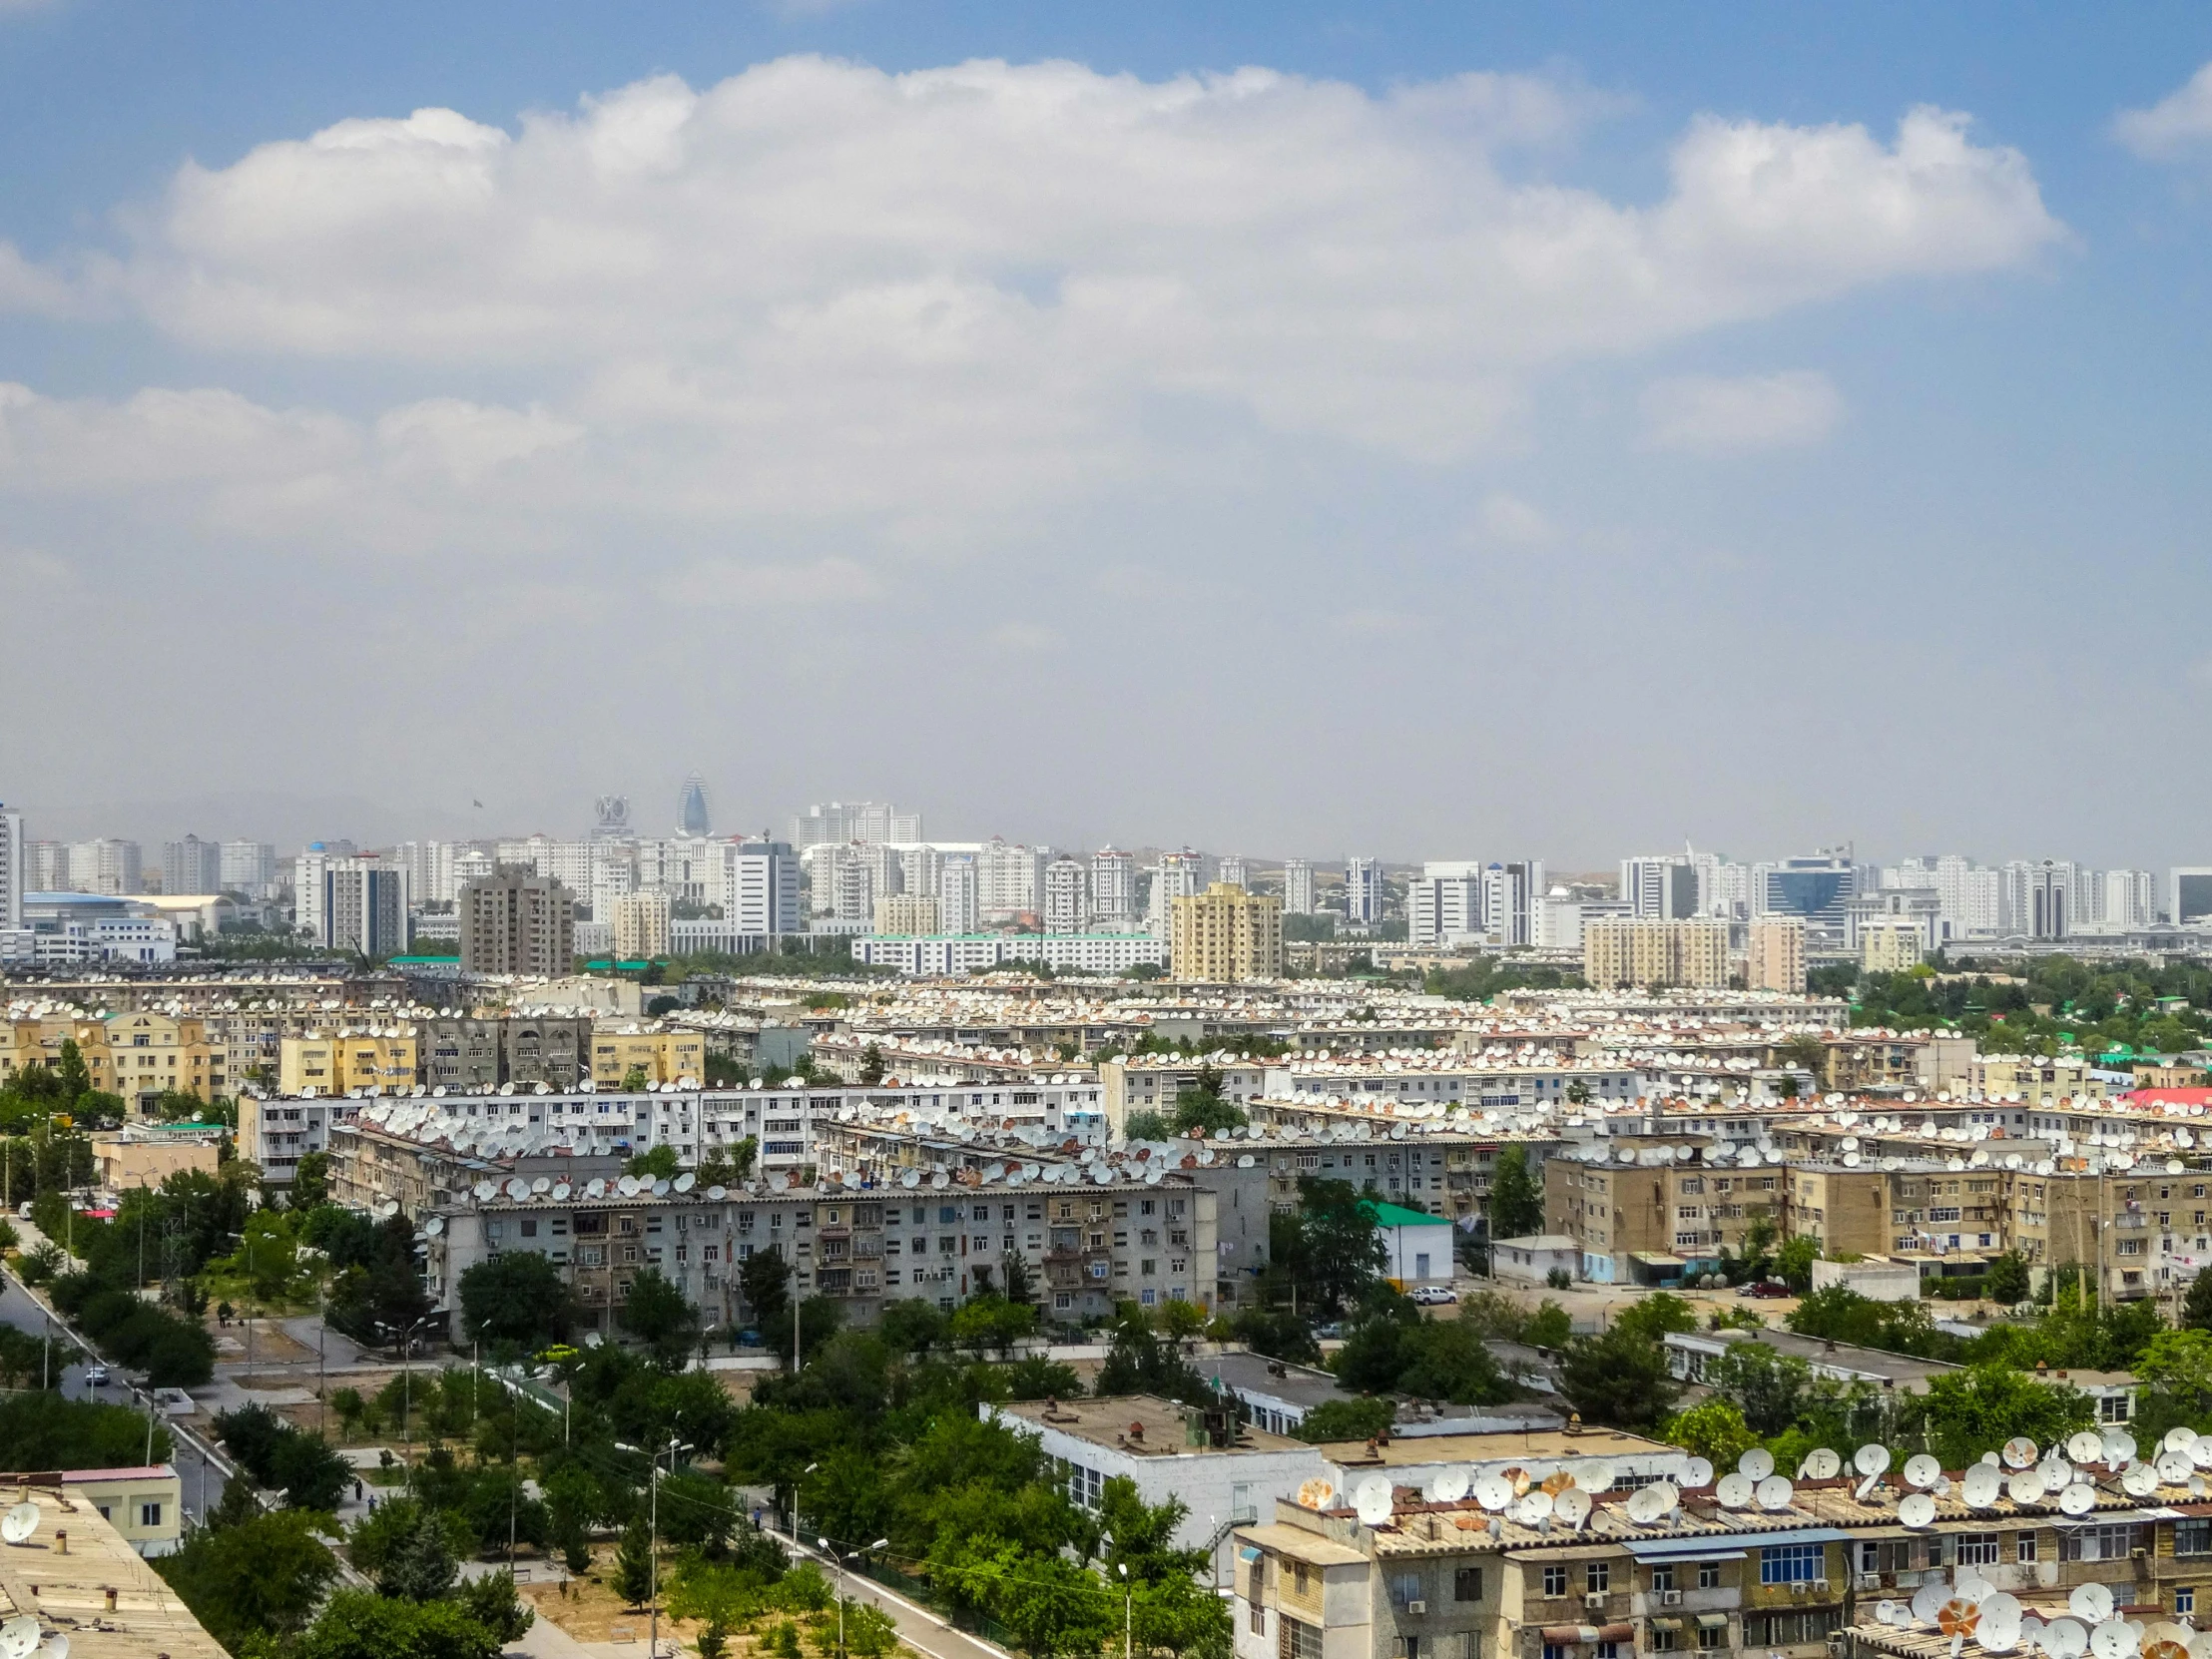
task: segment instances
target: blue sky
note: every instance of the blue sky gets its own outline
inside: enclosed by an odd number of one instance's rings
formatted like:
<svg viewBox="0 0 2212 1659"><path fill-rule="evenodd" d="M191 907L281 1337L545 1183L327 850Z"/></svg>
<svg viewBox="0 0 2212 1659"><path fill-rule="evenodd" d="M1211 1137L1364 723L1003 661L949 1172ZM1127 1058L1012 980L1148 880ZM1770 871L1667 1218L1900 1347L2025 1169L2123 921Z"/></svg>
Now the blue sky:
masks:
<svg viewBox="0 0 2212 1659"><path fill-rule="evenodd" d="M47 627L0 663L0 793L46 832L390 834L466 828L575 830L600 789L666 801L697 765L733 829L835 794L913 801L942 832L1181 842L1266 854L1540 855L1569 866L1687 837L1751 856L1828 844L2152 863L2212 860L2197 744L2208 714L2205 256L2212 192L2212 17L2199 8L1911 7L952 6L302 8L0 2L0 578Z"/></svg>

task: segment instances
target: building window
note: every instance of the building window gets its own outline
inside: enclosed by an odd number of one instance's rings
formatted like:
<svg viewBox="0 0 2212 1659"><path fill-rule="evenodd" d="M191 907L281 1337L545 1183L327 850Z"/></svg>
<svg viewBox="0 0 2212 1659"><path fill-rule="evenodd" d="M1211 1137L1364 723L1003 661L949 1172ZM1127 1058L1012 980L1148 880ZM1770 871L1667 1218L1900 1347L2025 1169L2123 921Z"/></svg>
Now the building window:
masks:
<svg viewBox="0 0 2212 1659"><path fill-rule="evenodd" d="M1678 1648L1680 1634L1677 1630L1653 1626L1648 1635L1647 1650L1654 1652L1672 1652Z"/></svg>
<svg viewBox="0 0 2212 1659"><path fill-rule="evenodd" d="M1278 1615L1279 1631L1278 1659L1322 1659L1323 1651L1322 1629L1286 1615Z"/></svg>
<svg viewBox="0 0 2212 1659"><path fill-rule="evenodd" d="M1675 1567L1673 1563L1657 1563L1652 1566L1650 1588L1655 1593L1671 1592L1676 1588L1675 1577Z"/></svg>
<svg viewBox="0 0 2212 1659"><path fill-rule="evenodd" d="M2037 1534L2030 1530L2024 1530L2015 1534L2015 1560L2021 1562L2034 1562L2037 1558Z"/></svg>
<svg viewBox="0 0 2212 1659"><path fill-rule="evenodd" d="M2130 1420L2132 1400L2127 1392L2100 1396L2098 1403L2100 1421L2113 1423L2123 1423Z"/></svg>
<svg viewBox="0 0 2212 1659"><path fill-rule="evenodd" d="M1706 1625L1701 1623L1697 1631L1697 1645L1700 1650L1712 1650L1723 1649L1728 1646L1728 1634L1724 1620L1719 1625Z"/></svg>
<svg viewBox="0 0 2212 1659"><path fill-rule="evenodd" d="M1815 1543L1764 1548L1761 1552L1761 1584L1787 1584L1807 1582L1824 1575L1822 1569L1824 1547ZM1705 1630L1701 1627L1701 1646L1713 1645L1704 1641Z"/></svg>
<svg viewBox="0 0 2212 1659"><path fill-rule="evenodd" d="M1391 1574L1388 1579L1388 1590L1392 1606L1401 1612L1414 1603L1425 1603L1422 1575L1416 1572Z"/></svg>
<svg viewBox="0 0 2212 1659"><path fill-rule="evenodd" d="M1595 1560L1586 1563L1586 1591L1591 1594L1600 1594L1609 1591L1609 1562L1605 1560Z"/></svg>
<svg viewBox="0 0 2212 1659"><path fill-rule="evenodd" d="M2177 1616L2188 1616L2195 1612L2194 1602L2195 1591L2193 1587L2179 1585L2174 1592L2174 1609Z"/></svg>
<svg viewBox="0 0 2212 1659"><path fill-rule="evenodd" d="M2176 1522L2174 1528L2174 1554L2180 1556L2212 1554L2212 1518L2188 1518Z"/></svg>
<svg viewBox="0 0 2212 1659"><path fill-rule="evenodd" d="M1547 1597L1555 1597L1564 1596L1567 1592L1567 1568L1563 1565L1546 1565L1543 1570L1543 1594Z"/></svg>
<svg viewBox="0 0 2212 1659"><path fill-rule="evenodd" d="M1977 1565L1996 1564L1999 1559L1999 1535L1994 1532L1959 1533L1956 1543L1956 1565Z"/></svg>
<svg viewBox="0 0 2212 1659"><path fill-rule="evenodd" d="M1721 1568L1719 1562L1705 1562L1698 1565L1698 1588L1702 1590L1718 1588L1721 1583Z"/></svg>
<svg viewBox="0 0 2212 1659"><path fill-rule="evenodd" d="M1458 1602L1480 1601L1482 1593L1482 1569L1478 1567L1462 1567L1454 1570L1453 1578L1454 1600Z"/></svg>
<svg viewBox="0 0 2212 1659"><path fill-rule="evenodd" d="M145 1528L158 1528L162 1525L163 1505L160 1501L141 1502L139 1514L139 1525Z"/></svg>

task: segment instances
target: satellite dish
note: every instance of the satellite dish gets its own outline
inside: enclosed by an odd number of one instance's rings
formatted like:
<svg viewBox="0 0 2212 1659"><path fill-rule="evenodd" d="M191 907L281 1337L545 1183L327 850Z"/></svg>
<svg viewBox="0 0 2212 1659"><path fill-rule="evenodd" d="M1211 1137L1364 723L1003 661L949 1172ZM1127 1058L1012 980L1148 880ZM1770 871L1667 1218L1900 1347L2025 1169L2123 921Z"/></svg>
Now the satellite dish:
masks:
<svg viewBox="0 0 2212 1659"><path fill-rule="evenodd" d="M2057 1448L2053 1448L2038 1467L2047 1490L2061 1490L2074 1479L2073 1467Z"/></svg>
<svg viewBox="0 0 2212 1659"><path fill-rule="evenodd" d="M27 1501L11 1506L0 1519L0 1538L9 1544L21 1544L32 1536L40 1522L42 1511L36 1504Z"/></svg>
<svg viewBox="0 0 2212 1659"><path fill-rule="evenodd" d="M1756 1494L1756 1483L1747 1475L1741 1472L1733 1472L1720 1479L1716 1488L1716 1498L1723 1507L1734 1510L1746 1508L1753 1500Z"/></svg>
<svg viewBox="0 0 2212 1659"><path fill-rule="evenodd" d="M1895 1600L1886 1598L1876 1605L1875 1615L1880 1623L1894 1625L1910 1620L1910 1610Z"/></svg>
<svg viewBox="0 0 2212 1659"><path fill-rule="evenodd" d="M1388 1523L1393 1513L1393 1493L1390 1481L1385 1476L1374 1475L1362 1481L1354 1493L1355 1508L1361 1521L1371 1527Z"/></svg>
<svg viewBox="0 0 2212 1659"><path fill-rule="evenodd" d="M1335 1501L1336 1493L1333 1483L1325 1478L1316 1477L1303 1482L1297 1491L1297 1500L1300 1505L1312 1510L1320 1511L1329 1509Z"/></svg>
<svg viewBox="0 0 2212 1659"><path fill-rule="evenodd" d="M2020 1435L2007 1440L2001 1450L2001 1456L2004 1463L2015 1470L2027 1468L2037 1460L2037 1446L2031 1437Z"/></svg>
<svg viewBox="0 0 2212 1659"><path fill-rule="evenodd" d="M1577 1487L1587 1493L1600 1494L1610 1489L1617 1478L1616 1470L1608 1459L1592 1458L1576 1464L1573 1470Z"/></svg>
<svg viewBox="0 0 2212 1659"><path fill-rule="evenodd" d="M1869 1478L1869 1484L1889 1468L1891 1459L1888 1448L1878 1443L1869 1443L1858 1448L1853 1458L1854 1469L1860 1474ZM1867 1488L1862 1488L1862 1498Z"/></svg>
<svg viewBox="0 0 2212 1659"><path fill-rule="evenodd" d="M1682 1483L1685 1488L1701 1488L1713 1484L1714 1466L1708 1459L1698 1456L1692 1456L1686 1462Z"/></svg>
<svg viewBox="0 0 2212 1659"><path fill-rule="evenodd" d="M1572 1529L1578 1529L1591 1512L1592 1501L1588 1493L1575 1486L1560 1493L1553 1500L1553 1512Z"/></svg>
<svg viewBox="0 0 2212 1659"><path fill-rule="evenodd" d="M2101 1435L2101 1446L2104 1461L2109 1465L2125 1464L2136 1457L2137 1445L2132 1435L2121 1429L2108 1429Z"/></svg>
<svg viewBox="0 0 2212 1659"><path fill-rule="evenodd" d="M1903 1470L1906 1481L1915 1488L1928 1488L1942 1476L1942 1471L1939 1461L1930 1454L1922 1453L1909 1457Z"/></svg>
<svg viewBox="0 0 2212 1659"><path fill-rule="evenodd" d="M1840 1455L1830 1447L1819 1447L1809 1453L1801 1466L1800 1476L1816 1480L1827 1480L1835 1477L1841 1472L1842 1462Z"/></svg>
<svg viewBox="0 0 2212 1659"><path fill-rule="evenodd" d="M2138 1635L2134 1627L2120 1619L2110 1619L2098 1624L2091 1633L2090 1646L2095 1659L2132 1659L2138 1649Z"/></svg>
<svg viewBox="0 0 2212 1659"><path fill-rule="evenodd" d="M1941 1608L1949 1598L1948 1588L1937 1579L1923 1584L1913 1597L1911 1611L1914 1620L1920 1624L1934 1626L1936 1622Z"/></svg>
<svg viewBox="0 0 2212 1659"><path fill-rule="evenodd" d="M552 1185L551 1178L541 1176L532 1180L530 1184L530 1191L533 1196L543 1196L550 1192Z"/></svg>
<svg viewBox="0 0 2212 1659"><path fill-rule="evenodd" d="M2052 1659L2079 1659L2087 1650L2089 1637L2087 1627L2077 1619L2066 1617L2050 1621L2041 1633L2040 1644L2044 1652Z"/></svg>
<svg viewBox="0 0 2212 1659"><path fill-rule="evenodd" d="M1439 1470L1428 1483L1428 1496L1432 1502L1452 1504L1466 1497L1470 1483L1467 1469L1454 1466Z"/></svg>
<svg viewBox="0 0 2212 1659"><path fill-rule="evenodd" d="M1994 1592L1980 1602L1980 1619L1975 1638L1985 1651L2003 1653L2012 1651L2019 1643L2021 1632L2021 1609L2017 1599L2005 1592Z"/></svg>
<svg viewBox="0 0 2212 1659"><path fill-rule="evenodd" d="M1500 1475L1493 1472L1482 1476L1473 1483L1473 1495L1482 1509L1493 1512L1500 1511L1513 1501L1514 1496L1511 1484Z"/></svg>
<svg viewBox="0 0 2212 1659"><path fill-rule="evenodd" d="M1529 1492L1517 1501L1512 1510L1510 1518L1525 1526L1535 1526L1549 1518L1553 1512L1554 1500L1551 1494L1538 1489Z"/></svg>
<svg viewBox="0 0 2212 1659"><path fill-rule="evenodd" d="M2065 1449L2068 1457L2076 1464L2094 1463L2103 1459L2104 1443L2098 1432L2088 1430L2075 1432L2066 1442Z"/></svg>
<svg viewBox="0 0 2212 1659"><path fill-rule="evenodd" d="M617 1189L621 1196L628 1197L637 1195L640 1185L638 1178L626 1174L619 1177L617 1183Z"/></svg>
<svg viewBox="0 0 2212 1659"><path fill-rule="evenodd" d="M2212 1468L2212 1436L2201 1436L2188 1447L2188 1454L2194 1466L2200 1469Z"/></svg>
<svg viewBox="0 0 2212 1659"><path fill-rule="evenodd" d="M2162 1450L2173 1451L2187 1451L2200 1437L2194 1428L2183 1425L2169 1430L2160 1442Z"/></svg>
<svg viewBox="0 0 2212 1659"><path fill-rule="evenodd" d="M686 1171L676 1177L672 1185L673 1191L680 1194L687 1194L693 1190L696 1185L697 1177L693 1172Z"/></svg>
<svg viewBox="0 0 2212 1659"><path fill-rule="evenodd" d="M1770 1475L1758 1482L1756 1490L1756 1500L1761 1510L1778 1511L1790 1507L1794 1494L1793 1484L1786 1476Z"/></svg>
<svg viewBox="0 0 2212 1659"><path fill-rule="evenodd" d="M71 1644L67 1635L58 1631L49 1636L42 1642L37 1650L40 1659L67 1659Z"/></svg>
<svg viewBox="0 0 2212 1659"><path fill-rule="evenodd" d="M424 1231L427 1236L436 1237L442 1234L445 1229L445 1223L443 1217L433 1216L424 1224Z"/></svg>
<svg viewBox="0 0 2212 1659"><path fill-rule="evenodd" d="M2076 1617L2091 1627L2111 1618L2114 1604L2112 1594L2106 1586L2096 1583L2086 1583L2076 1587L2068 1598L2068 1609Z"/></svg>
<svg viewBox="0 0 2212 1659"><path fill-rule="evenodd" d="M2095 1506L2095 1488L2088 1483L2077 1481L2067 1486L2059 1495L2059 1506L2064 1513L2076 1516L2090 1512Z"/></svg>
<svg viewBox="0 0 2212 1659"><path fill-rule="evenodd" d="M2007 1483L2007 1494L2016 1506L2032 1505L2040 1502L2047 1495L2047 1487L2042 1472L2038 1469L2028 1469L2012 1475Z"/></svg>
<svg viewBox="0 0 2212 1659"><path fill-rule="evenodd" d="M558 1201L567 1201L573 1194L573 1189L570 1183L564 1180L556 1182L552 1189L552 1197Z"/></svg>
<svg viewBox="0 0 2212 1659"><path fill-rule="evenodd" d="M2184 1451L2168 1450L2159 1457L2155 1466L2160 1483L2171 1484L2185 1484L2194 1469L2194 1464Z"/></svg>
<svg viewBox="0 0 2212 1659"><path fill-rule="evenodd" d="M19 1615L0 1625L0 1654L7 1659L25 1659L39 1643L41 1631L39 1620L32 1615Z"/></svg>
<svg viewBox="0 0 2212 1659"><path fill-rule="evenodd" d="M1987 1509L1997 1502L2002 1492L2003 1478L1997 1468L1985 1463L1978 1463L1966 1472L1963 1481L1963 1500L1970 1509Z"/></svg>
<svg viewBox="0 0 2212 1659"><path fill-rule="evenodd" d="M2188 1659L2190 1641L2195 1633L2185 1625L2165 1621L2150 1624L2140 1631L2140 1647L2145 1659Z"/></svg>
<svg viewBox="0 0 2212 1659"><path fill-rule="evenodd" d="M1636 1525L1650 1525L1674 1508L1674 1489L1661 1483L1640 1488L1633 1492L1626 1505L1627 1517Z"/></svg>
<svg viewBox="0 0 2212 1659"><path fill-rule="evenodd" d="M654 1179L649 1190L654 1197L666 1197L670 1191L671 1183L665 1178Z"/></svg>
<svg viewBox="0 0 2212 1659"><path fill-rule="evenodd" d="M2121 1482L2124 1491L2130 1496L2145 1497L2155 1492L2160 1484L2159 1472L2154 1465L2138 1462L2128 1466L2122 1473Z"/></svg>
<svg viewBox="0 0 2212 1659"><path fill-rule="evenodd" d="M1763 1447L1755 1446L1745 1451L1739 1459L1738 1470L1755 1483L1773 1474L1775 1465L1772 1453Z"/></svg>
<svg viewBox="0 0 2212 1659"><path fill-rule="evenodd" d="M1901 1523L1910 1528L1924 1528L1934 1524L1936 1512L1935 1499L1925 1491L1916 1491L1907 1495L1900 1503L1898 1512Z"/></svg>
<svg viewBox="0 0 2212 1659"><path fill-rule="evenodd" d="M586 1333L584 1337L584 1346L589 1349L595 1349L601 1346L603 1338L601 1333L595 1330Z"/></svg>

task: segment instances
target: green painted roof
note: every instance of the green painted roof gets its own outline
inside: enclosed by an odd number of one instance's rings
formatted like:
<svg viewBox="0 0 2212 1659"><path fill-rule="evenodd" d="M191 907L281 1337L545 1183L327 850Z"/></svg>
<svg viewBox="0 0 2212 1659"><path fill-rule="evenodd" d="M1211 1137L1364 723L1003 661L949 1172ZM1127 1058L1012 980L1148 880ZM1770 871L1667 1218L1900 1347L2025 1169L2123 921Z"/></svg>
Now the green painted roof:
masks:
<svg viewBox="0 0 2212 1659"><path fill-rule="evenodd" d="M1362 1209L1382 1228L1397 1228L1409 1226L1450 1226L1447 1219L1398 1205L1375 1200L1362 1200Z"/></svg>

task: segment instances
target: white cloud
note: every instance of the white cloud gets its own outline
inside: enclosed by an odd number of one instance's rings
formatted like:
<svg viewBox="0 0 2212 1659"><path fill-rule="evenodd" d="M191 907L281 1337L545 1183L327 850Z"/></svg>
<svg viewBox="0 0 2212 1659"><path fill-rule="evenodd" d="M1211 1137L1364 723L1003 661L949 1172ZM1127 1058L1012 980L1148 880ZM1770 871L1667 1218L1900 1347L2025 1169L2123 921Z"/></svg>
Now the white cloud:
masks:
<svg viewBox="0 0 2212 1659"><path fill-rule="evenodd" d="M1810 446L1826 438L1845 412L1842 397L1824 373L1793 371L1770 375L1729 378L1685 376L1655 382L1642 394L1643 446L1654 449L1716 455Z"/></svg>
<svg viewBox="0 0 2212 1659"><path fill-rule="evenodd" d="M1480 528L1487 538L1524 546L1540 545L1556 538L1557 528L1542 510L1529 502L1503 492L1493 492L1484 499L1480 508Z"/></svg>
<svg viewBox="0 0 2212 1659"><path fill-rule="evenodd" d="M2112 131L2118 141L2137 155L2149 160L2174 160L2205 149L2212 140L2212 63L2208 63L2181 87L2150 108L2124 110L2114 118Z"/></svg>
<svg viewBox="0 0 2212 1659"><path fill-rule="evenodd" d="M659 598L673 604L721 609L746 609L864 603L882 598L885 589L875 575L851 559L832 557L806 564L760 564L728 559L702 561L655 585Z"/></svg>

